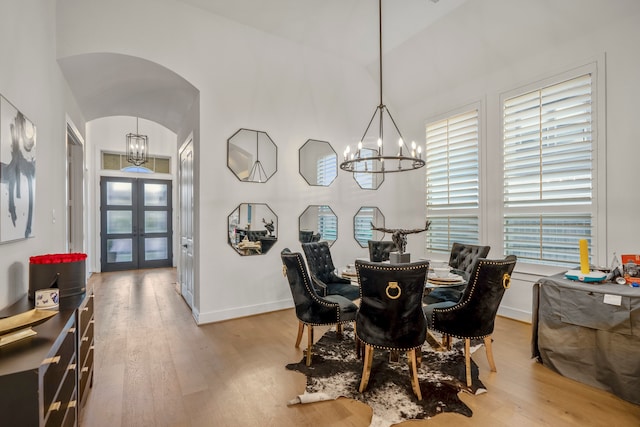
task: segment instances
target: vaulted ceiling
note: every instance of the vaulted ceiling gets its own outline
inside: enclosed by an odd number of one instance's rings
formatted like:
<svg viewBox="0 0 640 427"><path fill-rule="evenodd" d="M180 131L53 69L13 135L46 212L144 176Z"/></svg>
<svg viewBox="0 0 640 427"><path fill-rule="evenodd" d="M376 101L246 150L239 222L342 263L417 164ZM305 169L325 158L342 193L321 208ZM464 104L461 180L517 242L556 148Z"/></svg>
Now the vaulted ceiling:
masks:
<svg viewBox="0 0 640 427"><path fill-rule="evenodd" d="M378 17L379 3L375 0L247 0L222 1L200 0L175 0L227 18L237 22L341 57L348 58L365 66L378 58L378 42L379 22ZM394 48L434 23L468 0L383 0L382 5L383 48L385 52Z"/></svg>
<svg viewBox="0 0 640 427"><path fill-rule="evenodd" d="M185 7L194 7L256 29L356 62L363 66L370 66L378 62L378 2L374 0L195 0L173 0ZM61 69L87 121L114 115L136 116L157 122L177 133L184 116L197 96L198 90L180 76L157 64L132 56L107 53L94 53L58 59ZM382 2L383 50L387 52L401 44L468 0L387 0Z"/></svg>

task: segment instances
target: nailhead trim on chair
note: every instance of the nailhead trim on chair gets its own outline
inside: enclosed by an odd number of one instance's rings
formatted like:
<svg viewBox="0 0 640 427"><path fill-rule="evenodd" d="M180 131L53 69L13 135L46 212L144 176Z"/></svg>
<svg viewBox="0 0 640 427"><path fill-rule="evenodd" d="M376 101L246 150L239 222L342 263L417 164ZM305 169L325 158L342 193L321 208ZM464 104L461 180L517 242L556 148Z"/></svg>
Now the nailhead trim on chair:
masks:
<svg viewBox="0 0 640 427"><path fill-rule="evenodd" d="M375 270L396 271L415 270L423 267L425 263L421 262L417 262L410 265L392 265L394 264L373 265L369 263L361 263L366 268ZM359 340L366 344L378 349L389 350L407 351L422 347L419 345L414 347L406 348L398 348L382 346L370 344L358 337ZM360 282L360 277L358 268L357 270L358 276L358 282ZM362 298L362 291L360 287L360 295ZM359 263L358 261L355 262ZM356 333L357 336L357 330Z"/></svg>
<svg viewBox="0 0 640 427"><path fill-rule="evenodd" d="M432 312L432 316L437 312L448 312L458 308L467 304L469 299L463 302L447 308L434 308L434 311ZM478 263L485 265L503 265L515 263L515 261L498 261L482 260ZM479 339L487 337L493 334L488 334L477 336L471 337L467 337L455 335L442 331L436 328L434 328L435 331L455 337L460 339L475 338ZM477 268L476 273L473 279L470 294L474 294L476 286L478 282L478 276L481 268ZM432 318L430 324L433 324L433 318Z"/></svg>
<svg viewBox="0 0 640 427"><path fill-rule="evenodd" d="M406 266L389 264L379 265L373 265L369 263L363 264L368 268L375 270L398 271L409 270L413 270L421 268L423 266L422 262L418 262ZM359 271L356 268L358 284L361 282ZM360 296L362 299L362 291L360 287Z"/></svg>
<svg viewBox="0 0 640 427"><path fill-rule="evenodd" d="M303 324L315 326L319 326L350 323L354 321L341 321L339 316L340 316L339 304L335 303L328 303L318 298L317 297L315 291L311 290L309 282L306 279L304 273L302 276L305 287L313 299L320 304L328 307L337 309L337 321L328 323L312 323L302 322ZM297 255L284 255L287 256L295 256L296 259L301 270L304 271L304 265L301 261L301 256Z"/></svg>

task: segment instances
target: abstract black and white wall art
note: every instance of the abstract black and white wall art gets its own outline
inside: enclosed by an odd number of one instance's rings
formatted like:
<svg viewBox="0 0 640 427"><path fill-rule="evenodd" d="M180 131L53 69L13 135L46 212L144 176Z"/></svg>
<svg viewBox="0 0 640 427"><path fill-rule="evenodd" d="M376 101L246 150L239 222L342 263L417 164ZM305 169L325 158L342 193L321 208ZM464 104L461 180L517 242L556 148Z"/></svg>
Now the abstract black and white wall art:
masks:
<svg viewBox="0 0 640 427"><path fill-rule="evenodd" d="M35 209L36 160L36 126L6 99L0 95L0 238L0 243L33 237L33 220Z"/></svg>

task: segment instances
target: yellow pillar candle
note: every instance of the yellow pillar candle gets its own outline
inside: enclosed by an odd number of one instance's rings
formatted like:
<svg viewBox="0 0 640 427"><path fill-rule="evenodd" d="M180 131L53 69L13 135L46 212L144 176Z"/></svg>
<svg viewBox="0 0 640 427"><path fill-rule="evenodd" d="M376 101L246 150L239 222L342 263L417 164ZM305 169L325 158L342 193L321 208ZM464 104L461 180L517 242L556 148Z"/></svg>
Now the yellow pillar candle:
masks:
<svg viewBox="0 0 640 427"><path fill-rule="evenodd" d="M579 241L580 249L580 269L582 274L589 274L590 272L589 262L588 243L586 239L582 239Z"/></svg>

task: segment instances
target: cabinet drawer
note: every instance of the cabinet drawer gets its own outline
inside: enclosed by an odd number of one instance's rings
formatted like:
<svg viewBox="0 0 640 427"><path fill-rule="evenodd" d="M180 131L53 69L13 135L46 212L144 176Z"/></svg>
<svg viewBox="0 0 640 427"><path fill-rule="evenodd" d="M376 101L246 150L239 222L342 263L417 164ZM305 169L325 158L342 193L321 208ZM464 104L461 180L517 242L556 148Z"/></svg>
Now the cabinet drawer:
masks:
<svg viewBox="0 0 640 427"><path fill-rule="evenodd" d="M62 425L62 427L76 427L77 425L76 421L77 417L77 409L73 410L68 410Z"/></svg>
<svg viewBox="0 0 640 427"><path fill-rule="evenodd" d="M75 363L75 328L71 327L67 331L65 336L61 344L53 355L44 360L40 368L43 372L42 377L42 384L44 408L48 408L52 402L66 372L71 362Z"/></svg>
<svg viewBox="0 0 640 427"><path fill-rule="evenodd" d="M77 377L75 364L72 364L67 371L61 388L54 401L44 408L47 412L45 415L45 426L48 427L61 426L70 412L76 412L76 379Z"/></svg>
<svg viewBox="0 0 640 427"><path fill-rule="evenodd" d="M80 352L79 364L83 366L85 365L85 361L89 352L90 348L92 348L94 344L93 336L94 328L94 324L95 323L91 322L88 327L86 334L80 338L79 348Z"/></svg>
<svg viewBox="0 0 640 427"><path fill-rule="evenodd" d="M93 319L94 309L94 299L93 294L86 298L85 302L78 311L79 321L80 328L79 333L82 337L84 334L89 323Z"/></svg>
<svg viewBox="0 0 640 427"><path fill-rule="evenodd" d="M92 345L89 351L88 356L84 364L80 370L79 375L79 393L80 401L82 402L85 396L89 381L90 381L93 374L93 364L94 350Z"/></svg>

